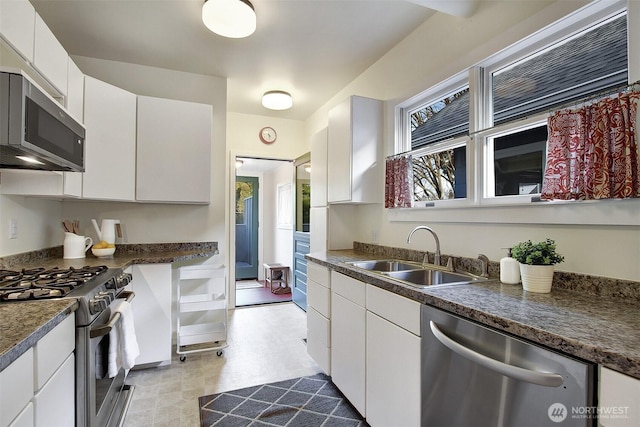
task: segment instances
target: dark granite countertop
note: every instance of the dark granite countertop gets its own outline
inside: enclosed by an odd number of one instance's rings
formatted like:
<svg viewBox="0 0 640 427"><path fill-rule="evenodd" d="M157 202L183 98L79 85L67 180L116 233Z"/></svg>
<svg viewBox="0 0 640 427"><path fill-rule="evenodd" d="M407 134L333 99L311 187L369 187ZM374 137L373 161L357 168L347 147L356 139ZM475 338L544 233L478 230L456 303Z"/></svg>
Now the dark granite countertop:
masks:
<svg viewBox="0 0 640 427"><path fill-rule="evenodd" d="M349 266L346 262L367 259L381 259L380 254L349 250L307 254L307 258L339 272L425 304L433 306L552 349L604 366L636 378L640 379L640 303L634 299L627 300L610 298L556 286L555 278L551 294L526 293L520 285L504 285L497 279L479 283L425 288L417 288L384 278L380 275Z"/></svg>
<svg viewBox="0 0 640 427"><path fill-rule="evenodd" d="M110 268L125 268L134 264L173 263L210 257L218 254L217 242L144 244L132 245L118 245L113 258L96 258L89 250L85 259L68 260L62 258L62 246L39 251L0 258L0 269L9 269L16 270L39 267L50 268L62 268L105 265ZM78 307L75 299L55 299L50 300L4 303L0 304L0 369L2 371L69 315Z"/></svg>

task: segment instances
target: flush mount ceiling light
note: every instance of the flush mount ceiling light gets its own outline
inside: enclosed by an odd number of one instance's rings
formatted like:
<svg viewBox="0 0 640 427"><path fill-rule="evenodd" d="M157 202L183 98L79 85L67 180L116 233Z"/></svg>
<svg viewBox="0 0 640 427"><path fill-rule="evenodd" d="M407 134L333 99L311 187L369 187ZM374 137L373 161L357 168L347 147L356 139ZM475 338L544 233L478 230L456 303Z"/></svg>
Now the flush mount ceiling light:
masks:
<svg viewBox="0 0 640 427"><path fill-rule="evenodd" d="M266 108L274 110L285 110L291 108L293 104L292 97L290 94L284 91L275 90L273 91L269 91L265 93L262 98L262 105Z"/></svg>
<svg viewBox="0 0 640 427"><path fill-rule="evenodd" d="M205 0L202 10L202 19L206 27L213 32L222 36L230 38L243 38L253 34L256 28L256 15L253 6L249 0Z"/></svg>

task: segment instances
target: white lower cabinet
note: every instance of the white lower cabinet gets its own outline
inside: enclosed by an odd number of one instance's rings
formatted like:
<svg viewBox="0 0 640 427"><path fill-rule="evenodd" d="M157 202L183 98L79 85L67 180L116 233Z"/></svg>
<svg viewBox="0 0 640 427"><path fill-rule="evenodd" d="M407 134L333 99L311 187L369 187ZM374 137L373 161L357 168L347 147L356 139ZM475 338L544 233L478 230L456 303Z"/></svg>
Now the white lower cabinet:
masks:
<svg viewBox="0 0 640 427"><path fill-rule="evenodd" d="M315 289L311 279L309 291L310 300L315 302L319 309L313 306L307 311L308 333L308 352L321 367L323 358L320 344L330 346L330 366L332 380L350 402L372 427L421 426L421 304L417 302L337 272L330 271L330 321L318 311L323 309L324 294L322 288ZM312 263L310 278L314 276L313 269L318 267ZM330 334L322 333L330 323Z"/></svg>
<svg viewBox="0 0 640 427"><path fill-rule="evenodd" d="M43 386L35 395L33 400L35 413L35 426L64 427L66 426L71 427L75 426L75 359L72 353L59 368L54 373Z"/></svg>
<svg viewBox="0 0 640 427"><path fill-rule="evenodd" d="M132 280L127 288L135 293L135 297L131 303L137 340L140 350L140 354L136 360L136 366L148 364L171 364L172 319L171 315L172 301L172 273L171 264L165 264L136 264L131 267Z"/></svg>
<svg viewBox="0 0 640 427"><path fill-rule="evenodd" d="M33 366L34 354L34 350L31 348L14 361L0 373L0 426L4 427L10 425L15 418L29 405L34 394L34 371Z"/></svg>
<svg viewBox="0 0 640 427"><path fill-rule="evenodd" d="M331 324L330 320L331 316L331 290L330 273L329 269L310 261L307 265L307 352L316 362L326 374L331 375Z"/></svg>
<svg viewBox="0 0 640 427"><path fill-rule="evenodd" d="M331 271L331 372L332 380L345 396L361 415L366 416L365 399L365 358L366 320L365 297L365 284L359 281L339 273Z"/></svg>
<svg viewBox="0 0 640 427"><path fill-rule="evenodd" d="M628 376L604 367L600 367L599 396L599 425L605 427L634 427L640 425L640 380Z"/></svg>
<svg viewBox="0 0 640 427"><path fill-rule="evenodd" d="M30 427L34 426L34 412L33 405L31 401L13 421L8 427Z"/></svg>
<svg viewBox="0 0 640 427"><path fill-rule="evenodd" d="M75 314L66 318L11 364L0 373L0 427L23 427L73 427L75 423Z"/></svg>
<svg viewBox="0 0 640 427"><path fill-rule="evenodd" d="M405 427L420 426L421 420L421 367L420 314L420 304L371 285L367 285L366 350L366 393L367 423L373 427L388 427L401 426ZM398 324L405 326L408 330Z"/></svg>

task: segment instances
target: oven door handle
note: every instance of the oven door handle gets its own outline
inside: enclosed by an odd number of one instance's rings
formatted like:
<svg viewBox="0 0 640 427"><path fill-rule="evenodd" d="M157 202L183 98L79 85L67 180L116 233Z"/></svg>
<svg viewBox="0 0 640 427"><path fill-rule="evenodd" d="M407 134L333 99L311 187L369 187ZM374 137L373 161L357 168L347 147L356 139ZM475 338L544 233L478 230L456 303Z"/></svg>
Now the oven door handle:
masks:
<svg viewBox="0 0 640 427"><path fill-rule="evenodd" d="M90 330L90 337L91 339L106 335L110 332L115 324L120 320L121 316L120 312L116 312L110 319L108 323L104 325ZM119 294L118 299L125 299L125 301L130 302L135 296L135 292L131 291L123 291Z"/></svg>

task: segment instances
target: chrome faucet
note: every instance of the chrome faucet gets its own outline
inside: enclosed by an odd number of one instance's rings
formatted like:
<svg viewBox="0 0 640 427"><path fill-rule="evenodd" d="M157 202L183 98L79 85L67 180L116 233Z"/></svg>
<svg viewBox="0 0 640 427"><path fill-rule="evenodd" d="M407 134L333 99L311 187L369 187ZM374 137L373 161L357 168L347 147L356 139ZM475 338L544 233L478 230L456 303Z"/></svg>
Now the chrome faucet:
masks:
<svg viewBox="0 0 640 427"><path fill-rule="evenodd" d="M436 251L434 257L434 264L440 266L440 258L441 256L439 239L437 235L434 230L429 227L425 226L418 226L412 230L409 234L407 238L407 243L411 243L411 239L413 235L417 230L421 229L429 231L433 236L435 240L436 246ZM423 260L423 267L428 261L428 254L426 251Z"/></svg>

